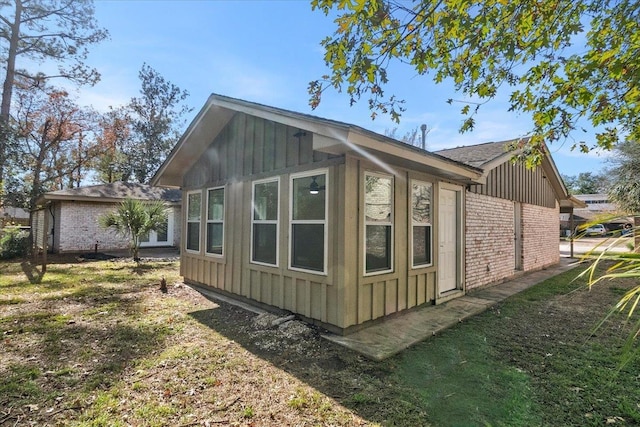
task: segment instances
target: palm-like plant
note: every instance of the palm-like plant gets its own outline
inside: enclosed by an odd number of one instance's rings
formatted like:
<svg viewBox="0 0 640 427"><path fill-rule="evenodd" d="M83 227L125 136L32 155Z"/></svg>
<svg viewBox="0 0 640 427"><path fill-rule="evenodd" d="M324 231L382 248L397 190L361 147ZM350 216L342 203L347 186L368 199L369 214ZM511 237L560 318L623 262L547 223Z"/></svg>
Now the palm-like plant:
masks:
<svg viewBox="0 0 640 427"><path fill-rule="evenodd" d="M107 213L99 217L99 224L104 228L110 228L116 231L120 235L130 239L129 246L131 255L136 262L139 261L139 249L142 236L159 229L164 225L167 219L166 205L161 201L147 202L126 198L118 207L115 211Z"/></svg>
<svg viewBox="0 0 640 427"><path fill-rule="evenodd" d="M611 237L599 244L592 250L588 252L582 257L582 261L591 263L588 268L577 277L586 277L589 288L605 280L626 279L640 279L640 255L636 253L622 253L612 250L627 238L624 234L618 237ZM633 315L640 306L640 283L627 291L596 329L600 328L608 318L616 312L626 314L626 321L630 326L630 331L628 339L623 349L622 360L623 365L640 356L639 340L640 336L640 318ZM639 236L640 229L634 227L629 231L630 235ZM633 243L628 246L634 247Z"/></svg>

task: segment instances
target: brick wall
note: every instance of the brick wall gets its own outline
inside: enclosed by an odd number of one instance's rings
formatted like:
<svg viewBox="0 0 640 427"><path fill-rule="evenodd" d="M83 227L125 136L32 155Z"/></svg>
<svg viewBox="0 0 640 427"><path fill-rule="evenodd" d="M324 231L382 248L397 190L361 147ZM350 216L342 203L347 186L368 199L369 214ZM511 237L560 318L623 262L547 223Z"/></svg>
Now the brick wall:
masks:
<svg viewBox="0 0 640 427"><path fill-rule="evenodd" d="M539 269L559 262L560 255L559 250L559 208L547 208L533 205L523 204L522 210L523 258L523 267L524 271Z"/></svg>
<svg viewBox="0 0 640 427"><path fill-rule="evenodd" d="M466 248L465 255L466 286L467 290L501 280L514 274L514 206L513 201L467 192L466 197Z"/></svg>
<svg viewBox="0 0 640 427"><path fill-rule="evenodd" d="M56 212L56 220L54 250L58 252L78 252L93 251L97 241L99 251L103 251L123 249L128 249L128 239L120 236L110 229L106 230L99 226L98 217L117 208L118 203L101 203L83 202L61 201ZM174 218L173 223L173 233L170 243L174 246L179 247L181 225L180 216L180 206L170 208Z"/></svg>
<svg viewBox="0 0 640 427"><path fill-rule="evenodd" d="M99 251L128 248L128 240L117 235L111 230L105 230L99 226L98 221L99 216L112 211L118 206L114 203L100 203L63 201L57 219L59 227L55 227L59 234L56 239L57 243L56 252L72 252L93 251L97 241Z"/></svg>
<svg viewBox="0 0 640 427"><path fill-rule="evenodd" d="M514 217L514 201L466 192L466 249L465 253L466 281L467 290L507 279L515 274ZM539 269L559 262L558 232L559 228L559 209L526 204L521 204L522 261L522 269L526 271Z"/></svg>

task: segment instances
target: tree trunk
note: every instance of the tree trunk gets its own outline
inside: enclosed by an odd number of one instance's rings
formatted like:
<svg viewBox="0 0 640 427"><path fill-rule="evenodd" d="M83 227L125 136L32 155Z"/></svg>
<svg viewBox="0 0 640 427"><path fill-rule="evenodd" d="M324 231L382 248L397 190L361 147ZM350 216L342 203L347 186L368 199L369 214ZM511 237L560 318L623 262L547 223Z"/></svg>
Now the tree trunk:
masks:
<svg viewBox="0 0 640 427"><path fill-rule="evenodd" d="M14 84L16 59L20 33L20 27L22 16L22 0L15 0L15 16L13 25L10 26L10 41L7 56L6 73L3 86L2 97L0 108L0 196L4 195L4 175L8 149L7 144L9 133L9 123L12 93ZM3 197L0 197L0 206L2 206Z"/></svg>

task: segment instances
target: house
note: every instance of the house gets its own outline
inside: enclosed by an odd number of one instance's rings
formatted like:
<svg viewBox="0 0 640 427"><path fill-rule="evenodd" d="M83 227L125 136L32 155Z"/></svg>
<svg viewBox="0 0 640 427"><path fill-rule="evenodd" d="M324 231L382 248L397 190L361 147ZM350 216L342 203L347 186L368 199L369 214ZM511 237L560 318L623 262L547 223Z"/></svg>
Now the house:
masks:
<svg viewBox="0 0 640 427"><path fill-rule="evenodd" d="M622 231L626 229L629 230L633 227L633 218L620 210L616 204L609 200L608 194L597 193L599 194L576 194L573 197L581 201L584 206L577 207L573 213L573 228L571 225L570 218L565 214L561 214L561 227L565 230L565 235L571 235L572 230L575 232L577 225L581 228L586 227L586 224L592 224L598 222L602 223L608 232Z"/></svg>
<svg viewBox="0 0 640 427"><path fill-rule="evenodd" d="M0 228L1 228L7 225L29 226L29 212L21 208L13 206L7 206L1 207L0 205Z"/></svg>
<svg viewBox="0 0 640 427"><path fill-rule="evenodd" d="M441 303L465 294L471 289L511 277L519 272L543 268L559 261L558 234L560 204L569 197L551 157L546 157L541 167L532 171L512 162L503 142L431 153L353 125L214 94L213 93L152 180L152 185L181 187L184 196L181 272L186 282L205 286L213 291L256 304L288 310L335 333L348 334L372 322L418 306Z"/></svg>
<svg viewBox="0 0 640 427"><path fill-rule="evenodd" d="M435 153L483 170L484 182L466 185L465 197L465 265L467 290L508 279L521 271L531 271L547 267L558 262L559 258L558 232L560 227L559 218L559 206L573 207L575 202L569 195L550 155L545 156L537 169L529 170L520 163L512 164L513 153L507 151L510 140L441 150Z"/></svg>
<svg viewBox="0 0 640 427"><path fill-rule="evenodd" d="M47 247L50 252L59 253L118 250L130 247L128 239L117 234L112 230L102 228L98 223L98 218L105 213L114 211L125 198L153 201L160 200L168 204L166 228L157 232L153 231L141 242L141 247L179 246L180 238L180 213L181 191L173 189L154 187L144 184L115 182L106 184L54 191L46 193L38 200L39 209L34 212L32 223L36 245L40 248L45 248L44 239L47 235Z"/></svg>

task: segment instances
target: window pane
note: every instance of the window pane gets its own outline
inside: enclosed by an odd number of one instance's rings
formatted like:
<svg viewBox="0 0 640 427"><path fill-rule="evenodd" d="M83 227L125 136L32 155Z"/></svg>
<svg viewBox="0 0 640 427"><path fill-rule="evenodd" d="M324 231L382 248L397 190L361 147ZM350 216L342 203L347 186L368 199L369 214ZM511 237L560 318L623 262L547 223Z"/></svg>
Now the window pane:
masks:
<svg viewBox="0 0 640 427"><path fill-rule="evenodd" d="M187 223L187 243L186 247L188 250L199 251L199 246L200 224L198 223Z"/></svg>
<svg viewBox="0 0 640 427"><path fill-rule="evenodd" d="M216 254L222 254L223 236L223 223L207 223L207 237L206 252Z"/></svg>
<svg viewBox="0 0 640 427"><path fill-rule="evenodd" d="M167 242L168 240L168 217L163 224L156 230L157 238L157 242Z"/></svg>
<svg viewBox="0 0 640 427"><path fill-rule="evenodd" d="M432 185L427 183L418 183L414 182L412 186L412 213L413 221L420 223L431 223L431 189Z"/></svg>
<svg viewBox="0 0 640 427"><path fill-rule="evenodd" d="M323 220L325 219L326 177L324 173L320 175L297 178L293 178L293 220ZM316 187L317 184L318 194L311 194L310 189Z"/></svg>
<svg viewBox="0 0 640 427"><path fill-rule="evenodd" d="M371 221L390 222L392 210L392 187L393 179L386 177L381 177L365 175L365 209L366 221Z"/></svg>
<svg viewBox="0 0 640 427"><path fill-rule="evenodd" d="M277 180L272 182L260 183L255 185L254 194L254 220L277 220L278 210L278 184Z"/></svg>
<svg viewBox="0 0 640 427"><path fill-rule="evenodd" d="M276 238L277 228L276 224L254 224L253 229L253 261L255 261L275 265L277 264L276 257Z"/></svg>
<svg viewBox="0 0 640 427"><path fill-rule="evenodd" d="M208 199L207 220L224 220L224 188L208 190Z"/></svg>
<svg viewBox="0 0 640 427"><path fill-rule="evenodd" d="M324 271L324 224L292 224L292 258L291 263L292 267L301 268L317 271Z"/></svg>
<svg viewBox="0 0 640 427"><path fill-rule="evenodd" d="M366 272L372 272L391 269L391 226L383 225L366 225Z"/></svg>
<svg viewBox="0 0 640 427"><path fill-rule="evenodd" d="M150 233L145 233L140 236L140 242L142 243L146 243L150 241L149 234Z"/></svg>
<svg viewBox="0 0 640 427"><path fill-rule="evenodd" d="M188 195L188 220L196 220L196 221L200 219L201 205L200 206L201 198L201 193L193 193Z"/></svg>
<svg viewBox="0 0 640 427"><path fill-rule="evenodd" d="M413 226L413 265L416 266L420 265L431 264L431 226Z"/></svg>

